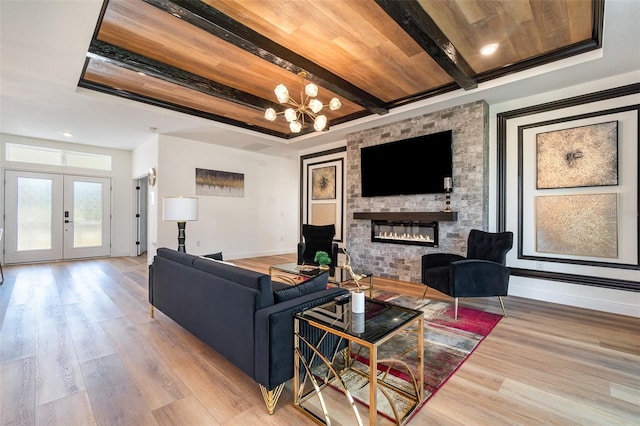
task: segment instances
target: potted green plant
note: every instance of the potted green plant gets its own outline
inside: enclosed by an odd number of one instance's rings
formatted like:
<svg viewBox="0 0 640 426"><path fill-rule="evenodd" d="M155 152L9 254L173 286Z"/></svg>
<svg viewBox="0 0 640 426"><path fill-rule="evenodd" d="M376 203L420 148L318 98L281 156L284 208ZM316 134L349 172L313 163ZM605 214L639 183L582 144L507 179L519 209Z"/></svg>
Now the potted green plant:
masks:
<svg viewBox="0 0 640 426"><path fill-rule="evenodd" d="M318 263L320 267L320 269L329 269L329 266L331 262L331 259L326 251L318 251L315 253L314 262Z"/></svg>

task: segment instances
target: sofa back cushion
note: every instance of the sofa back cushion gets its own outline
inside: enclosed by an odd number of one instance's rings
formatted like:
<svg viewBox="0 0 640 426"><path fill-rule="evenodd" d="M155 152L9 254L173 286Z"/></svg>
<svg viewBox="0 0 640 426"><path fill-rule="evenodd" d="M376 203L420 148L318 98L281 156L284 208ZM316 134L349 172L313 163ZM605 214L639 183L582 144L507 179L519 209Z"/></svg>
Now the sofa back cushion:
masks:
<svg viewBox="0 0 640 426"><path fill-rule="evenodd" d="M256 303L256 310L272 305L274 302L270 276L265 274L230 265L227 263L197 257L193 263L193 267L198 270L208 273L258 291Z"/></svg>
<svg viewBox="0 0 640 426"><path fill-rule="evenodd" d="M325 272L301 284L293 286L287 286L284 288L279 289L273 292L274 299L275 303L279 303L322 290L327 288L329 273Z"/></svg>
<svg viewBox="0 0 640 426"><path fill-rule="evenodd" d="M198 259L198 256L191 255L189 254L164 247L157 249L157 256L166 258L172 261L188 266L192 266L195 259Z"/></svg>

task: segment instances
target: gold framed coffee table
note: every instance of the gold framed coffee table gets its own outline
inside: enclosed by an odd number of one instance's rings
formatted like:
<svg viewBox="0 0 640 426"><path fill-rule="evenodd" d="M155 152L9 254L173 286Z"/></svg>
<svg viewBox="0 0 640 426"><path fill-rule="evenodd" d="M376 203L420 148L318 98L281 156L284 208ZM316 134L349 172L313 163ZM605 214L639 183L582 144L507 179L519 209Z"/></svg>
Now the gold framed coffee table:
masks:
<svg viewBox="0 0 640 426"><path fill-rule="evenodd" d="M335 301L294 314L294 377L293 382L294 406L318 422L329 425L338 421L332 410L344 417L345 412L352 411L358 426L363 424L354 397L369 406L369 425L376 425L379 408L388 408L383 414L399 425L405 424L420 406L424 398L424 357L423 312L371 299L365 299L365 313L353 314L349 302L342 304ZM379 348L404 332L403 336L415 337L415 346L409 342L409 352L405 350L395 358L378 359ZM342 404L337 408L337 394L342 393L347 400L348 409ZM406 358L408 353L416 365L410 365L406 360L400 360L400 356Z"/></svg>
<svg viewBox="0 0 640 426"><path fill-rule="evenodd" d="M314 265L299 265L295 263L286 263L270 266L269 269L269 275L273 277L278 277L291 284L298 284L308 279L316 276L327 271L326 269L322 269ZM341 267L329 268L329 283L342 287L353 281L348 271ZM364 280L368 280L369 296L372 297L373 287L373 275L370 273L360 273L364 278L359 281L362 286Z"/></svg>

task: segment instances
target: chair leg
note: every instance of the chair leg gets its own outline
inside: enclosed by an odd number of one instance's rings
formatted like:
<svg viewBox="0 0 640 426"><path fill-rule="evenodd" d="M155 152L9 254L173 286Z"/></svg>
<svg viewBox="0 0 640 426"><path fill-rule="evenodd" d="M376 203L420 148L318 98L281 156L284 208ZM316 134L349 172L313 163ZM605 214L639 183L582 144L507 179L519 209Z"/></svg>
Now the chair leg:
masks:
<svg viewBox="0 0 640 426"><path fill-rule="evenodd" d="M503 312L503 316L506 318L507 317L503 301L501 296L498 296L499 301Z"/></svg>
<svg viewBox="0 0 640 426"><path fill-rule="evenodd" d="M260 389L269 414L271 415L274 414L275 407L282 392L286 383L282 383L271 390L267 390L266 387L261 384L259 384Z"/></svg>
<svg viewBox="0 0 640 426"><path fill-rule="evenodd" d="M427 285L423 293L422 298L423 300L425 297L429 287Z"/></svg>
<svg viewBox="0 0 640 426"><path fill-rule="evenodd" d="M458 303L459 299L456 296L454 303L454 319L457 320L458 314Z"/></svg>

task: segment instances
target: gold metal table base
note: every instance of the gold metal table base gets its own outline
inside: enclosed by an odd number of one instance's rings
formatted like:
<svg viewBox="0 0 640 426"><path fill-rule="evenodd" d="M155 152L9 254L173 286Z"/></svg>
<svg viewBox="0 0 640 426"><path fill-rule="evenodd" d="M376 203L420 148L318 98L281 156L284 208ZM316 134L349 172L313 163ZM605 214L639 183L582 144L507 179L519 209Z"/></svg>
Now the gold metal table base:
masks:
<svg viewBox="0 0 640 426"><path fill-rule="evenodd" d="M317 343L310 342L300 334L300 318L295 318L294 389L294 406L321 424L331 425L331 418L325 399L322 393L328 386L343 393L353 412L356 424L363 425L352 390L351 382L358 382L357 387L369 386L369 425L376 425L378 411L377 402L379 389L391 408L396 424L403 425L408 421L415 410L419 408L424 398L424 374L423 317L417 320L416 344L415 348L417 355L417 378L406 363L395 359L377 360L377 347L416 323L415 321L400 328L382 341L372 344L318 323L307 321L311 325L324 331ZM319 349L323 340L330 334L339 336L341 340L349 340L349 345L345 350L326 356ZM351 344L359 345L369 350L369 361L367 370L354 368L354 355ZM389 384L390 372L392 368L405 370L409 379L406 387ZM304 404L314 397L318 398L321 415L309 409ZM397 407L395 395L400 395L411 404L406 410ZM302 348L308 348L312 353L311 357L305 358ZM378 371L379 364L385 364L385 370ZM403 381L399 377L394 380ZM318 360L322 361L318 367ZM355 380L350 379L357 375Z"/></svg>

